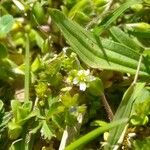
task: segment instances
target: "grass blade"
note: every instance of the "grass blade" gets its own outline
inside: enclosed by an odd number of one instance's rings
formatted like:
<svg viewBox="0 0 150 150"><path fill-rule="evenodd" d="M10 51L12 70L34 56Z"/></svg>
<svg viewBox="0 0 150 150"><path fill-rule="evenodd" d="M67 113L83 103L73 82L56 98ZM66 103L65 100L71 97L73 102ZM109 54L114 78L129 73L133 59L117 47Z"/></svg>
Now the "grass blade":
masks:
<svg viewBox="0 0 150 150"><path fill-rule="evenodd" d="M95 139L97 137L110 129L115 128L113 127L118 127L120 125L124 123L127 123L128 121L128 119L120 119L122 120L118 120L114 122L107 124L106 126L100 127L94 130L83 136L66 147L65 150L74 150L80 146L84 145L90 141Z"/></svg>
<svg viewBox="0 0 150 150"><path fill-rule="evenodd" d="M118 108L116 114L115 112L114 120L112 121L119 120L121 118L127 117L125 118L130 118L132 112L134 108L132 107L135 105L133 105L137 98L139 98L139 97L143 90L145 85L145 83L137 83L138 76L141 63L142 59L142 55L141 55L139 60L136 72L134 79L134 80L131 85L127 90L124 95L122 100ZM126 130L128 126L126 123L121 125L117 128L115 128L110 131L107 145L105 146L105 150L109 150L113 149L117 150L118 149L120 145L118 144L122 143Z"/></svg>
<svg viewBox="0 0 150 150"><path fill-rule="evenodd" d="M140 0L128 0L126 3L122 4L119 8L114 11L114 12L111 16L111 18L106 21L104 25L103 23L104 29L108 28L108 26L112 23L125 11L131 6L135 4L143 2Z"/></svg>
<svg viewBox="0 0 150 150"><path fill-rule="evenodd" d="M141 50L142 50L144 49L140 46L136 44L138 43L136 43L126 34L120 29L119 28L114 26L115 27L112 27L111 26L110 31L112 35L115 39L117 41L120 43L121 43L127 46L128 47L129 47L134 50L137 50L139 52Z"/></svg>
<svg viewBox="0 0 150 150"><path fill-rule="evenodd" d="M116 121L120 119L121 118L129 118L131 113L133 104L137 97L144 87L145 84L143 83L139 83L136 85L134 84L129 87L125 93L121 102L118 108L116 113L115 114L113 121ZM109 134L110 135L108 139L108 143L105 147L105 150L110 150L114 148L118 143L118 141L125 128L127 124L128 123L125 123L111 130Z"/></svg>

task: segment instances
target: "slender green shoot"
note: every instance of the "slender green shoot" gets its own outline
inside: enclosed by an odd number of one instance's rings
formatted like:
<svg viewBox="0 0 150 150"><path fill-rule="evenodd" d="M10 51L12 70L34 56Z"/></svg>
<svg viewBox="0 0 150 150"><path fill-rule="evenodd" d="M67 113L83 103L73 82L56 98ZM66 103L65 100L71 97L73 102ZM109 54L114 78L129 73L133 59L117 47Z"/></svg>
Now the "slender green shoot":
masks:
<svg viewBox="0 0 150 150"><path fill-rule="evenodd" d="M102 127L98 127L98 128L90 132L78 139L77 140L66 147L65 150L74 150L80 146L82 146L89 142L90 141L94 140L96 138L105 132L111 129L127 122L129 120L127 119L122 119L118 120L108 124L108 125Z"/></svg>
<svg viewBox="0 0 150 150"><path fill-rule="evenodd" d="M25 52L25 102L29 101L29 91L30 77L30 63L29 56L30 58L29 53L29 38L27 34L25 35L26 39Z"/></svg>

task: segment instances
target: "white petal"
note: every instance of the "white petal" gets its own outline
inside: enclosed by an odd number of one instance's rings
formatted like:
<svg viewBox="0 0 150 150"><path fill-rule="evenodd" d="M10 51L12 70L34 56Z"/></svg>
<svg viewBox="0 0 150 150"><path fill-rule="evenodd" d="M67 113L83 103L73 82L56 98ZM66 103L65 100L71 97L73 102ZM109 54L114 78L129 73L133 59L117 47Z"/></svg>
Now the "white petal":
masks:
<svg viewBox="0 0 150 150"><path fill-rule="evenodd" d="M90 74L90 70L88 68L85 72L85 74L86 76Z"/></svg>
<svg viewBox="0 0 150 150"><path fill-rule="evenodd" d="M62 49L65 54L66 54L66 53L69 48L70 47L65 47Z"/></svg>
<svg viewBox="0 0 150 150"><path fill-rule="evenodd" d="M86 83L85 82L81 82L80 85L80 89L81 91L85 91L86 89Z"/></svg>
<svg viewBox="0 0 150 150"><path fill-rule="evenodd" d="M96 78L93 76L89 76L89 80L88 78L89 81L94 81Z"/></svg>
<svg viewBox="0 0 150 150"><path fill-rule="evenodd" d="M79 70L77 74L79 76L83 74L84 72L84 70Z"/></svg>
<svg viewBox="0 0 150 150"><path fill-rule="evenodd" d="M79 82L77 78L74 78L73 80L73 84L78 84Z"/></svg>

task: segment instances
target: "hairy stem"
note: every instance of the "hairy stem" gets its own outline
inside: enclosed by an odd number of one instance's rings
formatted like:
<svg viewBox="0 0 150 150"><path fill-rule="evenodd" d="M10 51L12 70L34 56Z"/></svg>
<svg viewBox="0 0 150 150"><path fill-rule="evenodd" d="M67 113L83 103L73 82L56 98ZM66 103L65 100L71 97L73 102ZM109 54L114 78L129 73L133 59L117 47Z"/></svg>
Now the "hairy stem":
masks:
<svg viewBox="0 0 150 150"><path fill-rule="evenodd" d="M104 92L101 97L102 98L102 102L107 113L109 120L112 121L114 116L114 115L108 102L106 98Z"/></svg>

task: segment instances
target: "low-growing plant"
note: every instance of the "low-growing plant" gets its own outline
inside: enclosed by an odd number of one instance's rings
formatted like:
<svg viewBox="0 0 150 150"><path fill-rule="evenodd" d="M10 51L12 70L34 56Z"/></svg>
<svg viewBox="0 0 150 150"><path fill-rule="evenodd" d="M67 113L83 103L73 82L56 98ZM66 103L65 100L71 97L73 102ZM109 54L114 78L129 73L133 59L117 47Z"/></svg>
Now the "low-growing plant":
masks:
<svg viewBox="0 0 150 150"><path fill-rule="evenodd" d="M149 146L149 135L150 93L149 89L150 73L150 41L150 26L149 22L150 4L148 0L128 0L124 1L120 0L73 0L52 1L40 0L37 1L1 0L0 5L0 80L0 149L19 150L51 150L100 149L110 150L117 149L141 149L146 150Z"/></svg>

